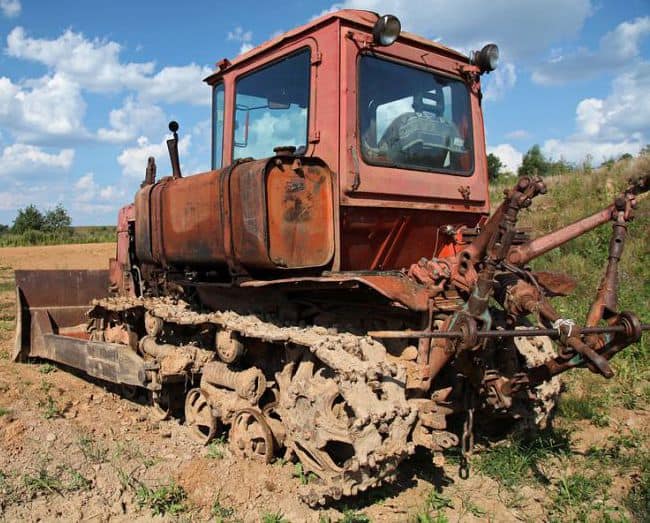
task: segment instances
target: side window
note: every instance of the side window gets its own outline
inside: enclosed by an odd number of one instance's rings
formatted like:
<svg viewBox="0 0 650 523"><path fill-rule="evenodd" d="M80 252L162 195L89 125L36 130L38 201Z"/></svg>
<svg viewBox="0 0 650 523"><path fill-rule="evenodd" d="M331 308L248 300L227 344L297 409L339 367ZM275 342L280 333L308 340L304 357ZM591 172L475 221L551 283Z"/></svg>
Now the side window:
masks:
<svg viewBox="0 0 650 523"><path fill-rule="evenodd" d="M224 100L224 87L222 82L213 88L213 124L212 135L213 139L212 148L212 169L218 169L222 167L223 151L224 117L224 109L225 105Z"/></svg>
<svg viewBox="0 0 650 523"><path fill-rule="evenodd" d="M278 146L295 146L298 150L305 149L307 144L309 95L310 89L310 51L306 49L272 64L262 69L249 74L236 82L235 117L233 152L233 160L246 157L261 158L272 156L274 148Z"/></svg>

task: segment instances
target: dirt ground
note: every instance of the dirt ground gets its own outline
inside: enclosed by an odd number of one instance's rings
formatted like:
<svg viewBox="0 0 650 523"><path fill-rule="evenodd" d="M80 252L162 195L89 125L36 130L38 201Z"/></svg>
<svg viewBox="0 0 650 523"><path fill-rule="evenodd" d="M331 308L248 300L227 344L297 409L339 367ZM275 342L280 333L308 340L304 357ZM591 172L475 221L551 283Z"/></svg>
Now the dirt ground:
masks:
<svg viewBox="0 0 650 523"><path fill-rule="evenodd" d="M302 478L296 477L294 464L279 460L270 466L234 459L224 441L204 448L192 440L187 429L177 420L158 421L155 412L143 402L129 400L108 388L42 362L15 364L7 360L13 341L13 268L105 268L115 248L110 244L0 249L0 517L7 521L147 521L154 520L293 521L536 521L549 520L549 492L533 482L514 491L475 471L467 481L459 478L456 466L449 460L442 468L433 466L430 455L418 454L403 465L396 484L322 510L312 510L296 498ZM573 450L579 454L595 440L602 441L612 430L628 427L648 433L648 413L623 410L612 413L613 424L597 431L589 424L578 426L572 435ZM173 491L180 486L186 497L176 515L154 516L156 500L168 507L174 502ZM611 488L620 490L619 498L629 486L629 481L622 476ZM428 510L431 519L421 519Z"/></svg>

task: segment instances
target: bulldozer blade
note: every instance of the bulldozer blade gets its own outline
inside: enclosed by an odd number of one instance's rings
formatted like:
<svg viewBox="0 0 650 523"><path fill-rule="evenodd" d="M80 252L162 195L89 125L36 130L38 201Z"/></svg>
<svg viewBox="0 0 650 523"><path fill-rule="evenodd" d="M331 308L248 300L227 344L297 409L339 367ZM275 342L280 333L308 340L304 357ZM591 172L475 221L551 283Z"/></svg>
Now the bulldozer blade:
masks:
<svg viewBox="0 0 650 523"><path fill-rule="evenodd" d="M65 333L86 322L86 312L91 308L91 299L107 297L108 291L108 270L40 270L28 271L20 270L15 272L16 288L16 337L12 360L17 361L24 361L29 357L48 357L41 352L44 350L43 335L48 333L59 334Z"/></svg>
<svg viewBox="0 0 650 523"><path fill-rule="evenodd" d="M91 376L115 383L139 386L146 386L145 362L139 355L123 345L87 339L86 324L86 313L91 307L91 299L107 297L108 293L108 270L40 270L36 271L15 271L17 308L16 319L16 340L12 360L25 361L30 357L45 358L81 370Z"/></svg>
<svg viewBox="0 0 650 523"><path fill-rule="evenodd" d="M58 362L83 371L93 377L114 383L146 387L146 372L144 359L128 347L124 345L99 341L89 341L67 336L63 336L52 334L43 334L44 357L50 360Z"/></svg>

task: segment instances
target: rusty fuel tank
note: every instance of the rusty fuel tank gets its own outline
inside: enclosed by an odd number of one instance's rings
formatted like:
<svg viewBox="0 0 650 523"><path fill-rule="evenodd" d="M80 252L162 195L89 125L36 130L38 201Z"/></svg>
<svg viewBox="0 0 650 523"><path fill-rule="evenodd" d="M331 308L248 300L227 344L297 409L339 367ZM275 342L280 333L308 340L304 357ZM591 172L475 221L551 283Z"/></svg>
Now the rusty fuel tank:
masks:
<svg viewBox="0 0 650 523"><path fill-rule="evenodd" d="M136 256L140 261L165 267L210 269L227 268L234 274L277 269L302 269L321 268L329 265L334 253L333 172L321 161L314 158L299 158L291 156L277 156L269 159L256 161L240 161L224 169L202 173L185 178L165 178L153 185L146 186L137 193L135 200L135 222Z"/></svg>

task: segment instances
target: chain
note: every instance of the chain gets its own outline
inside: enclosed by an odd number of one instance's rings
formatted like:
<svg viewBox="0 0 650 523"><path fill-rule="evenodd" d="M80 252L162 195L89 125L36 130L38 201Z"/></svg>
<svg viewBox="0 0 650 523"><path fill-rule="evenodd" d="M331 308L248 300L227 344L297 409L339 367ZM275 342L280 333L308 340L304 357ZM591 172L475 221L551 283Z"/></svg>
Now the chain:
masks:
<svg viewBox="0 0 650 523"><path fill-rule="evenodd" d="M463 430L461 438L461 456L459 470L459 475L461 479L469 479L470 468L469 459L473 451L474 443L474 434L473 427L474 419L473 392L469 386L466 386L465 399L467 414L463 426Z"/></svg>

